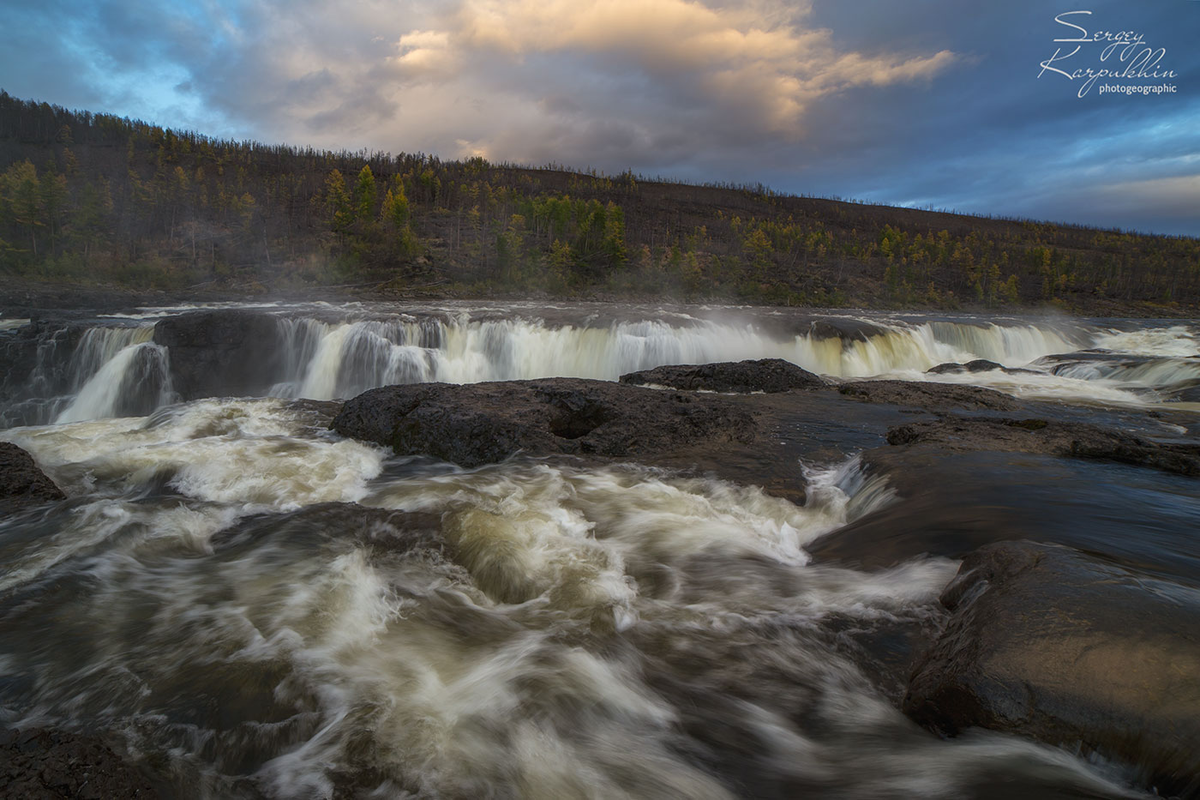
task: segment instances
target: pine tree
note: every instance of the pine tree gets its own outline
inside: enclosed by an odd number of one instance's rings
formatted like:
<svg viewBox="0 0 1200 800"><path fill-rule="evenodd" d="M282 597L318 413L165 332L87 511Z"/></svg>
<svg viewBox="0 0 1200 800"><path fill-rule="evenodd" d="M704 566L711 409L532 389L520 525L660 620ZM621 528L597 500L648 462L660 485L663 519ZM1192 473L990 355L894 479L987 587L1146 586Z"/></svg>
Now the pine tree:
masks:
<svg viewBox="0 0 1200 800"><path fill-rule="evenodd" d="M376 182L369 165L364 165L358 176L354 194L355 215L358 220L364 222L371 222L374 218L374 211L377 198Z"/></svg>
<svg viewBox="0 0 1200 800"><path fill-rule="evenodd" d="M329 173L326 182L325 202L328 221L332 230L340 235L345 236L349 231L353 221L353 214L344 178L339 170L335 169Z"/></svg>

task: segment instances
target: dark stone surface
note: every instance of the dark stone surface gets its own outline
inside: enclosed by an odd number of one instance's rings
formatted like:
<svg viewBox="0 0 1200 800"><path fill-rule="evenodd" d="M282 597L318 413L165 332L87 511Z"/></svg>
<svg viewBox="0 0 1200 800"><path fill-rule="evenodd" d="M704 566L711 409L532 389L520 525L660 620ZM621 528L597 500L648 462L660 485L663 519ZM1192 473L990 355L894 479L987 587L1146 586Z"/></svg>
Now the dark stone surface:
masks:
<svg viewBox="0 0 1200 800"><path fill-rule="evenodd" d="M891 331L866 321L846 318L829 318L811 322L807 334L814 339L839 339L844 342L859 341L866 341L873 337L886 335Z"/></svg>
<svg viewBox="0 0 1200 800"><path fill-rule="evenodd" d="M1024 542L1005 542L985 547L969 555L940 599L952 615L943 634L915 669L903 704L906 712L926 726L948 735L976 726L1030 737L1050 744L1081 749L1134 766L1142 780L1161 793L1200 797L1200 607L1198 592L1141 576L1062 547Z"/></svg>
<svg viewBox="0 0 1200 800"><path fill-rule="evenodd" d="M639 458L702 442L749 442L757 432L751 413L723 398L656 390L607 382L570 379L547 379L535 381L494 382L467 385L427 384L392 386L371 390L346 402L331 426L340 434L392 447L398 455L428 455L468 468L502 461L519 452L533 456L564 454L618 458Z"/></svg>
<svg viewBox="0 0 1200 800"><path fill-rule="evenodd" d="M162 319L155 325L154 342L168 347L173 387L184 400L218 396L262 395L278 380L283 356L277 319L273 315L243 310L211 310L183 314Z"/></svg>
<svg viewBox="0 0 1200 800"><path fill-rule="evenodd" d="M1036 374L1034 370L1018 368L1009 368L996 362L984 359L977 359L966 363L949 362L937 365L927 370L927 374L948 374L977 373L998 370L1008 374Z"/></svg>
<svg viewBox="0 0 1200 800"><path fill-rule="evenodd" d="M1174 395L1172 399L1179 402L1200 403L1200 386L1192 386L1179 391Z"/></svg>
<svg viewBox="0 0 1200 800"><path fill-rule="evenodd" d="M820 377L782 359L763 359L695 365L672 365L621 375L620 383L635 385L654 385L686 390L707 390L717 392L744 393L760 392L775 393L798 389L822 388L827 384Z"/></svg>
<svg viewBox="0 0 1200 800"><path fill-rule="evenodd" d="M29 453L12 443L0 442L0 513L9 513L30 506L63 499L65 495L53 481L43 473Z"/></svg>
<svg viewBox="0 0 1200 800"><path fill-rule="evenodd" d="M1200 498L1195 478L1106 461L1064 458L1056 455L947 449L934 444L870 449L861 455L862 468L870 481L882 481L895 500L812 542L805 548L815 561L871 570L889 568L924 555L961 559L977 548L997 542L1022 539L1059 544L1096 554L1135 570L1200 587L1200 550L1196 546L1196 519L1200 517Z"/></svg>
<svg viewBox="0 0 1200 800"><path fill-rule="evenodd" d="M64 319L33 319L30 323L14 330L0 333L0 405L10 406L2 409L3 422L7 425L37 424L36 410L24 410L10 405L16 400L52 397L65 392L70 385L69 365L73 354L88 325Z"/></svg>
<svg viewBox="0 0 1200 800"><path fill-rule="evenodd" d="M1041 453L1069 457L1106 460L1148 467L1190 476L1200 476L1200 443L1184 442L1173 444L1156 443L1114 428L1074 421L1035 419L1005 419L947 416L935 420L916 422L891 428L886 438L890 445L935 444L948 449Z"/></svg>
<svg viewBox="0 0 1200 800"><path fill-rule="evenodd" d="M143 775L119 756L99 737L54 730L27 729L22 731L10 730L0 731L0 798L15 800L57 800L61 798L77 798L81 800L110 800L114 798L155 798L159 796Z"/></svg>
<svg viewBox="0 0 1200 800"><path fill-rule="evenodd" d="M1006 411L1014 410L1020 407L1021 403L1010 396L994 390L972 386L931 382L888 380L866 380L844 383L838 386L838 391L845 396L869 402L893 404L931 410L954 408Z"/></svg>

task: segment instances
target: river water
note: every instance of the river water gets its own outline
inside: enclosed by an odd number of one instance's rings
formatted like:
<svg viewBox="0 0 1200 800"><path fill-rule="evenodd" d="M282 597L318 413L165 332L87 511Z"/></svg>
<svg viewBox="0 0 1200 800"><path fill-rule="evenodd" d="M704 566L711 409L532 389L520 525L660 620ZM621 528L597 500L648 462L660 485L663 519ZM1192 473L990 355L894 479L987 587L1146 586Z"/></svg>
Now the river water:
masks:
<svg viewBox="0 0 1200 800"><path fill-rule="evenodd" d="M706 798L710 797L1140 797L1118 766L1008 736L978 731L946 741L924 731L897 712L878 643L930 635L943 621L936 598L959 566L951 557L920 555L869 570L809 557L812 542L904 498L859 469L851 419L842 454L805 464L809 497L802 507L749 487L629 464L598 467L520 458L470 471L339 437L327 430L329 408L294 400L347 398L374 386L417 381L465 382L563 376L605 379L657 365L778 357L835 379L890 377L970 383L1084 409L1155 412L1163 427L1185 430L1200 407L1200 329L1189 323L814 315L743 309L507 305L503 307L316 305L258 307L278 319L254 396L181 399L168 347L155 341L156 322L196 308L148 309L24 327L21 319L0 323L0 337L28 339L28 377L3 397L3 439L26 448L69 498L9 516L0 523L0 724L105 732L169 794L188 797ZM1176 510L1181 532L1199 510L1178 478L1108 473L1105 513L1125 524L1145 505ZM926 374L938 364L977 359L1024 370ZM1166 552L1188 547L1167 534Z"/></svg>

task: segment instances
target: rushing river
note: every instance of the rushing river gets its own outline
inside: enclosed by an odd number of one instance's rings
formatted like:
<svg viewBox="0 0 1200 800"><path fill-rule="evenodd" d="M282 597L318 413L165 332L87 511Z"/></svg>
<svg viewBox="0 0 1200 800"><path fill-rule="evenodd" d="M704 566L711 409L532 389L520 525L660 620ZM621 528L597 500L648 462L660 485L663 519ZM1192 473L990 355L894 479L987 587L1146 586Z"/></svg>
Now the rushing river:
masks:
<svg viewBox="0 0 1200 800"><path fill-rule="evenodd" d="M190 399L155 325L188 309L158 309L57 323L4 321L0 338L24 337L28 375L3 397L4 439L27 449L69 498L0 520L0 724L107 731L166 793L189 797L705 798L742 797L902 798L1139 796L1117 766L1009 736L979 732L943 741L908 721L871 668L888 660L871 647L938 629L943 613L935 601L959 562L924 555L870 571L809 558L813 541L898 500L884 481L863 477L850 431L840 457L807 464L808 501L801 507L749 487L629 464L595 467L521 459L468 471L335 436L322 405L292 401L348 398L374 386L425 381L468 382L562 376L606 379L658 365L779 357L834 379L889 377L969 383L1082 407L1167 411L1177 422L1200 410L1200 330L1187 323L796 315L750 310L507 306L502 308L272 305L254 311L273 317L262 363L242 364L248 396ZM1113 486L1131 485L1128 503L1181 508L1181 530L1198 510L1174 476L1137 484L1108 471ZM1009 368L926 373L940 364L978 359Z"/></svg>

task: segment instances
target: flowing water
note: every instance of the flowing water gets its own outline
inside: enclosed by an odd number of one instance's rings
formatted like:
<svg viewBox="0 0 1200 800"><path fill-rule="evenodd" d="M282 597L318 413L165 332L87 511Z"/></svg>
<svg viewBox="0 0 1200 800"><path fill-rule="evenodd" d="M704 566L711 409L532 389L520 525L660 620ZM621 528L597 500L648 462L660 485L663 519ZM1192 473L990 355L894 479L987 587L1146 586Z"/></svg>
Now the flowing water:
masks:
<svg viewBox="0 0 1200 800"><path fill-rule="evenodd" d="M0 724L108 731L168 794L190 797L708 798L743 797L1138 797L1113 765L999 734L977 733L942 741L905 719L886 680L888 645L935 632L943 617L936 600L958 562L924 555L870 572L811 560L806 549L818 538L899 500L883 479L865 478L854 455L807 466L808 499L802 507L748 487L629 464L600 467L522 459L469 471L341 438L327 430L327 410L293 398L338 399L387 383L576 376L606 379L661 364L780 357L829 376L967 381L1024 396L1127 408L1197 409L1185 393L1200 383L1196 329L1187 325L873 318L794 318L728 310L478 309L270 307L279 335L260 377L269 397L181 399L172 381L172 349L154 341L155 323L184 309L164 309L37 329L0 326L0 336L26 333L30 380L7 391L6 420L0 438L26 448L69 498L0 519ZM1031 371L926 375L929 366L978 358Z"/></svg>

